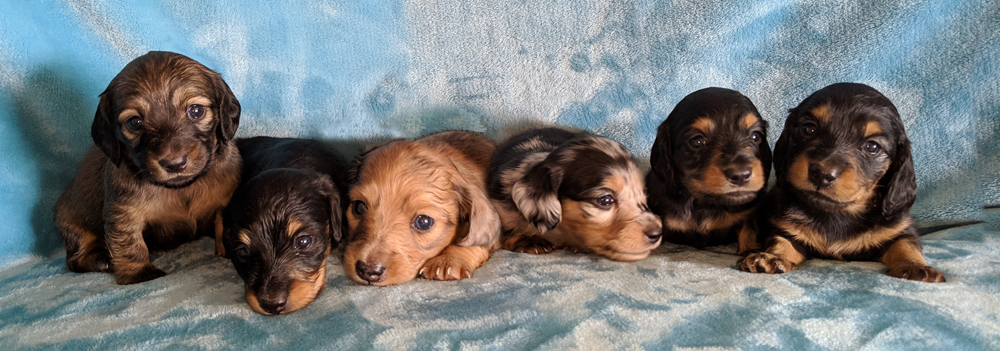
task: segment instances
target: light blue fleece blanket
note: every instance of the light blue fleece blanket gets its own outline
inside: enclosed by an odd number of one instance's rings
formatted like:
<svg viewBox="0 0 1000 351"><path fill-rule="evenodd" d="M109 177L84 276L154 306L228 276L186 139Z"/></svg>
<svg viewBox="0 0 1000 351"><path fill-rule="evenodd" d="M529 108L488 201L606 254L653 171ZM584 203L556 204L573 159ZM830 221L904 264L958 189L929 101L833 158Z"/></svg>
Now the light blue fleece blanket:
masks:
<svg viewBox="0 0 1000 351"><path fill-rule="evenodd" d="M157 348L173 346L250 349L304 346L308 348L581 349L686 347L828 349L1000 349L1000 244L995 224L968 226L925 235L927 259L950 278L945 285L918 284L883 277L878 264L813 261L785 276L750 275L736 271L727 247L702 252L667 245L645 261L626 264L563 252L542 257L500 252L471 280L449 283L416 281L395 287L373 288L351 284L337 263L331 263L328 289L312 306L288 316L267 318L255 315L243 302L241 281L228 262L214 257L207 239L155 257L154 263L171 275L145 284L118 288L107 274L68 274L50 209L92 142L88 133L100 92L127 62L150 50L176 50L223 74L244 108L239 134L323 138L350 154L366 142L399 136L412 137L447 129L474 130L499 140L526 123L549 123L581 128L622 141L644 164L658 124L684 95L707 86L731 87L747 95L770 123L769 140L775 141L788 110L816 89L840 81L862 82L877 88L897 104L912 142L920 192L912 214L926 233L948 224L984 220L983 205L1000 205L1000 2L986 1L525 1L510 0L123 2L124 1L0 1L0 225L0 348Z"/></svg>

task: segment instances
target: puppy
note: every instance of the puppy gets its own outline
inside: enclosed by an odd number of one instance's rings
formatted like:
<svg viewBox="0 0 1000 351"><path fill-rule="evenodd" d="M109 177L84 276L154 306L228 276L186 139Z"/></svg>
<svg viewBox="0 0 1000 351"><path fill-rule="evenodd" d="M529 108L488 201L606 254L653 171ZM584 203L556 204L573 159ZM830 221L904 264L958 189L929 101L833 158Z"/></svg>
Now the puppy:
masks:
<svg viewBox="0 0 1000 351"><path fill-rule="evenodd" d="M776 187L768 194L766 219L760 240L764 250L749 255L737 263L742 270L750 272L781 273L793 270L807 259L813 257L846 260L874 260L887 265L886 274L894 277L931 282L944 282L944 276L925 262L917 232L909 211L916 197L916 181L909 142L898 112L888 98L869 86L852 83L837 83L817 91L791 110L783 131L775 147L774 161L777 178Z"/></svg>
<svg viewBox="0 0 1000 351"><path fill-rule="evenodd" d="M134 284L166 275L150 263L149 249L169 249L200 235L220 236L222 229L222 211L239 182L241 159L232 139L239 123L240 104L220 75L188 57L174 53L153 51L133 60L115 77L101 95L91 132L95 145L87 152L75 177L55 204L54 219L67 251L67 268L74 272L109 271L115 274L118 284Z"/></svg>
<svg viewBox="0 0 1000 351"><path fill-rule="evenodd" d="M452 131L434 134L412 141L393 141L360 154L349 194L350 202L346 215L349 235L344 257L345 271L354 281L374 285L391 285L411 280L418 276L434 280L458 280L471 277L473 272L484 263L498 246L500 222L497 214L490 204L485 189L485 174L496 146L491 140L477 133Z"/></svg>
<svg viewBox="0 0 1000 351"><path fill-rule="evenodd" d="M542 254L560 248L581 252L592 252L617 261L635 261L644 258L661 243L661 220L647 208L643 180L629 151L613 140L580 132L574 132L556 128L542 128L518 134L498 147L488 180L491 198L503 225L503 248L516 252Z"/></svg>
<svg viewBox="0 0 1000 351"><path fill-rule="evenodd" d="M341 239L343 203L340 191L346 173L343 160L337 152L318 141L264 137L236 140L243 162L243 182L233 196L223 215L225 227L223 241L225 251L245 283L246 299L253 310L264 315L288 314L307 306L325 287L327 258L331 249Z"/></svg>
<svg viewBox="0 0 1000 351"><path fill-rule="evenodd" d="M766 139L766 122L749 99L737 91L721 88L706 88L692 93L682 99L659 128L651 152L651 169L646 178L650 208L663 219L665 241L702 248L739 241L739 253L756 248L756 227L753 214L763 197L771 167L771 152Z"/></svg>

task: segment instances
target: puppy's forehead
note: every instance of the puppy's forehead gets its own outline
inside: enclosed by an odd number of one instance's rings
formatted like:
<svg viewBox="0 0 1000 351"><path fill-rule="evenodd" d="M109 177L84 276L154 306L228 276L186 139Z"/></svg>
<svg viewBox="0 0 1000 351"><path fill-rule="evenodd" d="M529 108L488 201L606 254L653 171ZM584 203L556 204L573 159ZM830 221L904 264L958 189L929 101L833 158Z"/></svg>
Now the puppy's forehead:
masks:
<svg viewBox="0 0 1000 351"><path fill-rule="evenodd" d="M175 55L133 61L115 78L113 84L119 86L113 92L127 93L131 96L139 96L166 101L171 101L174 94L178 92L188 96L207 93L212 91L212 84L209 77L213 72L199 63L186 57Z"/></svg>
<svg viewBox="0 0 1000 351"><path fill-rule="evenodd" d="M390 143L368 154L359 172L359 181L352 192L354 196L361 195L369 199L382 198L405 199L414 193L427 190L444 191L453 191L451 173L454 167L449 162L425 145L408 141Z"/></svg>

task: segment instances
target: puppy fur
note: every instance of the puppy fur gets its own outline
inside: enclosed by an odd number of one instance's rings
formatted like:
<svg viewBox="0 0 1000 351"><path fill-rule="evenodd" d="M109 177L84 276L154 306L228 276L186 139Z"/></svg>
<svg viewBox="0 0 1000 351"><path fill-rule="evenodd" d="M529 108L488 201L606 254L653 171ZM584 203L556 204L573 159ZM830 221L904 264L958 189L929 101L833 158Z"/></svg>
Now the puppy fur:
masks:
<svg viewBox="0 0 1000 351"><path fill-rule="evenodd" d="M222 211L239 182L241 159L232 139L239 125L240 104L220 75L188 57L175 53L154 51L133 60L114 78L100 97L91 133L96 145L87 152L75 177L58 200L54 209L54 219L67 250L67 267L74 272L109 271L114 273L119 284L139 283L166 275L150 263L149 250L171 248L200 235L220 236L222 229Z"/></svg>
<svg viewBox="0 0 1000 351"><path fill-rule="evenodd" d="M777 178L777 185L768 195L765 218L759 242L765 250L753 253L738 262L740 269L750 272L781 273L793 270L807 259L814 257L844 260L868 260L881 262L887 266L886 274L894 277L931 282L944 282L944 276L925 262L917 232L909 211L916 197L916 181L909 142L897 110L888 98L869 86L853 83L837 83L815 92L791 111L775 149L774 160Z"/></svg>
<svg viewBox="0 0 1000 351"><path fill-rule="evenodd" d="M222 243L235 268L245 282L246 300L253 310L264 315L288 314L309 305L325 287L327 259L331 250L341 238L343 229L343 182L346 171L342 157L330 147L313 140L255 137L235 141L244 162L242 177L244 181L236 191L223 214L225 228Z"/></svg>
<svg viewBox="0 0 1000 351"><path fill-rule="evenodd" d="M503 227L502 248L516 252L542 254L560 248L581 252L594 253L617 261L635 261L644 258L661 243L661 220L647 208L643 180L631 153L620 144L610 139L584 133L554 128L543 128L521 133L511 138L498 148L488 179L491 200L500 216Z"/></svg>
<svg viewBox="0 0 1000 351"><path fill-rule="evenodd" d="M496 146L493 142L479 133L451 131L434 134L412 141L392 141L358 155L358 164L349 193L350 203L346 214L349 235L344 257L345 270L350 278L361 283L375 285L391 285L411 280L418 276L434 280L458 280L471 277L474 271L484 263L498 246L500 222L488 199L485 186L486 173Z"/></svg>
<svg viewBox="0 0 1000 351"><path fill-rule="evenodd" d="M702 248L739 241L739 252L743 253L756 248L757 227L754 214L765 193L767 180L771 169L771 152L766 139L767 124L751 101L737 91L721 88L706 88L692 93L682 99L659 128L651 152L651 169L646 178L650 208L663 219L665 241Z"/></svg>

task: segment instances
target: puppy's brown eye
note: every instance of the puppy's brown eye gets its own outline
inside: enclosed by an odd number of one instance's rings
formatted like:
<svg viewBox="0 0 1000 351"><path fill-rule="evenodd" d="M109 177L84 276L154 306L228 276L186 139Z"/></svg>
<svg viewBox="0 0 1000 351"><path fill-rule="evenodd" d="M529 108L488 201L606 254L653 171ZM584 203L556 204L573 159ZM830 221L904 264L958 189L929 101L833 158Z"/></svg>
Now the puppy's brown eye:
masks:
<svg viewBox="0 0 1000 351"><path fill-rule="evenodd" d="M357 216L363 216L367 211L367 207L365 203L361 201L355 201L353 202L352 203L352 212Z"/></svg>
<svg viewBox="0 0 1000 351"><path fill-rule="evenodd" d="M192 104L187 107L187 113L188 117L195 120L199 120L204 116L205 110L204 106L197 104Z"/></svg>
<svg viewBox="0 0 1000 351"><path fill-rule="evenodd" d="M696 136L689 140L688 143L692 148L699 148L705 145L707 141L703 136Z"/></svg>
<svg viewBox="0 0 1000 351"><path fill-rule="evenodd" d="M751 134L751 138L753 142L758 143L763 139L763 135L761 132L757 131L756 131Z"/></svg>
<svg viewBox="0 0 1000 351"><path fill-rule="evenodd" d="M602 207L608 207L615 203L615 198L611 195L606 195L601 197L596 200L597 204L601 206Z"/></svg>
<svg viewBox="0 0 1000 351"><path fill-rule="evenodd" d="M867 141L864 146L864 150L872 154L877 154L880 150L881 152L881 146L877 143L873 141Z"/></svg>
<svg viewBox="0 0 1000 351"><path fill-rule="evenodd" d="M305 235L304 235L296 239L295 246L296 248L300 250L305 249L309 247L312 241L311 236Z"/></svg>
<svg viewBox="0 0 1000 351"><path fill-rule="evenodd" d="M242 246L235 250L235 254L237 259L241 261L245 261L249 258L250 254L248 249L246 247Z"/></svg>
<svg viewBox="0 0 1000 351"><path fill-rule="evenodd" d="M800 126L800 131L803 135L808 136L813 135L816 131L816 127L813 123L807 123Z"/></svg>
<svg viewBox="0 0 1000 351"><path fill-rule="evenodd" d="M126 123L127 129L128 128L133 131L137 131L140 130L143 126L143 121L140 117L136 116L133 116L128 119L127 119L125 125Z"/></svg>
<svg viewBox="0 0 1000 351"><path fill-rule="evenodd" d="M413 227L419 230L424 231L428 230L434 225L434 221L431 217L424 215L418 215L413 222Z"/></svg>

